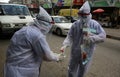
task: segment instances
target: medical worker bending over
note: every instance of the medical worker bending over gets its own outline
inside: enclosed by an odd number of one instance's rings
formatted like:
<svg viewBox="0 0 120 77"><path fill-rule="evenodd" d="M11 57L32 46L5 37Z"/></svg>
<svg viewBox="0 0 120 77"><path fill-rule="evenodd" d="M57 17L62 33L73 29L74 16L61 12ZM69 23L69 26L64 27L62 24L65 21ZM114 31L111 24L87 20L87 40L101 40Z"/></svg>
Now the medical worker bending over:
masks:
<svg viewBox="0 0 120 77"><path fill-rule="evenodd" d="M6 62L4 70L4 77L39 77L40 75L40 70L43 59L46 58L47 61L59 61L60 55L58 54L53 53L50 49L48 44L46 40L46 35L49 31L51 28L51 24L52 20L48 13L41 7L38 9L40 10L38 15L37 15L35 20L34 21L34 22L29 23L29 25L24 27L15 33L11 39L10 44L7 50L6 61Z"/></svg>
<svg viewBox="0 0 120 77"><path fill-rule="evenodd" d="M90 12L90 7L88 2L87 0L79 10L78 14L80 19L73 23L73 24L68 34L63 43L63 47L62 45L61 50L63 52L67 46L71 46L71 53L69 66L68 71L68 77L83 77L87 70L87 69L91 62L93 53L95 49L95 45L98 43L103 42L106 38L106 34L102 27L101 26L98 22L92 19L91 20L92 16Z"/></svg>

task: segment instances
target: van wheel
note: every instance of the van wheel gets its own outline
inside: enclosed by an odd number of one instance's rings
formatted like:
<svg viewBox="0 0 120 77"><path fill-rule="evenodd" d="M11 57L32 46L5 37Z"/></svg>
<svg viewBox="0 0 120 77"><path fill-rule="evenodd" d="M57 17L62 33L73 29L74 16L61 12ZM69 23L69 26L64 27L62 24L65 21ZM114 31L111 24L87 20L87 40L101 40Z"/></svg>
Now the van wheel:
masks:
<svg viewBox="0 0 120 77"><path fill-rule="evenodd" d="M0 37L2 34L2 29L0 29Z"/></svg>
<svg viewBox="0 0 120 77"><path fill-rule="evenodd" d="M60 28L57 28L56 31L57 35L61 36L62 34L62 32Z"/></svg>
<svg viewBox="0 0 120 77"><path fill-rule="evenodd" d="M1 26L2 26L0 22L0 34L1 36L2 34L2 27Z"/></svg>

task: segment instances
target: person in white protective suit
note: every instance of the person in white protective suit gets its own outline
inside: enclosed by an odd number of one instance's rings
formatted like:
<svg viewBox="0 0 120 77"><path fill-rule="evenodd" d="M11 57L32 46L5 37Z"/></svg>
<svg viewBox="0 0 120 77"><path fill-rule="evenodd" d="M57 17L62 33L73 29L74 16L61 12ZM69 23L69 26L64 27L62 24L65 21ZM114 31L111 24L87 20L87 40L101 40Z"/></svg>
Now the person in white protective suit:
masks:
<svg viewBox="0 0 120 77"><path fill-rule="evenodd" d="M71 46L71 52L69 65L68 72L68 77L84 77L84 75L85 75L88 68L89 67L92 60L93 53L95 49L95 46L97 43L104 42L104 41L106 38L106 33L99 23L96 21L92 19L92 14L91 16L89 3L90 2L86 1L79 10L78 14L79 18L78 20L74 22L68 34L63 43L63 45L60 50L63 52L64 52L66 47Z"/></svg>
<svg viewBox="0 0 120 77"><path fill-rule="evenodd" d="M60 55L56 53L56 54L50 49L48 44L46 40L46 35L49 31L51 28L51 22L52 20L50 15L41 7L38 9L40 10L38 15L37 15L35 20L34 21L34 22L29 23L29 24L18 31L14 34L10 41L10 45L8 47L6 57L6 61L4 69L4 77L39 77L40 75L40 71L41 65L43 60L52 61L59 61L60 59Z"/></svg>

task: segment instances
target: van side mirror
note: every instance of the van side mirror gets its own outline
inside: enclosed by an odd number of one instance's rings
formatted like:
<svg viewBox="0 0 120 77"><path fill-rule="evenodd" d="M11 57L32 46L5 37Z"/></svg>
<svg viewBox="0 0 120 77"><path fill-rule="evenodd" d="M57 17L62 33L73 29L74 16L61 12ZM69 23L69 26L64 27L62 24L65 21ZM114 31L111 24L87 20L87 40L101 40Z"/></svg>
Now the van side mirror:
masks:
<svg viewBox="0 0 120 77"><path fill-rule="evenodd" d="M1 7L0 9L0 15L2 15L2 12L3 14Z"/></svg>

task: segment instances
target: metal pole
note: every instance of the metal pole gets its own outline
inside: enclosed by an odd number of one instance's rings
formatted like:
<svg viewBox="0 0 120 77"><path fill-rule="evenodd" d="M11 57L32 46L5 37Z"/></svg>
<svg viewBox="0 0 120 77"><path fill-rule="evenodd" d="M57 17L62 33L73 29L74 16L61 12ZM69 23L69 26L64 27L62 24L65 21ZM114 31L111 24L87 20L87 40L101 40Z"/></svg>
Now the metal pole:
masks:
<svg viewBox="0 0 120 77"><path fill-rule="evenodd" d="M21 0L21 4L24 4L24 2L25 1Z"/></svg>
<svg viewBox="0 0 120 77"><path fill-rule="evenodd" d="M71 0L70 12L70 18L72 15L72 10L73 0ZM72 18L71 19L72 21Z"/></svg>
<svg viewBox="0 0 120 77"><path fill-rule="evenodd" d="M53 6L53 1L51 0L51 3L52 13L50 14L54 15Z"/></svg>
<svg viewBox="0 0 120 77"><path fill-rule="evenodd" d="M37 3L38 7L40 6L39 2L40 4L39 0L36 0L36 5Z"/></svg>

